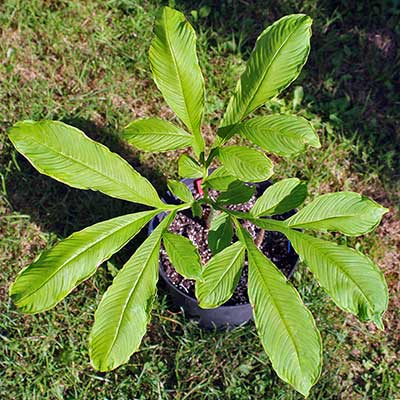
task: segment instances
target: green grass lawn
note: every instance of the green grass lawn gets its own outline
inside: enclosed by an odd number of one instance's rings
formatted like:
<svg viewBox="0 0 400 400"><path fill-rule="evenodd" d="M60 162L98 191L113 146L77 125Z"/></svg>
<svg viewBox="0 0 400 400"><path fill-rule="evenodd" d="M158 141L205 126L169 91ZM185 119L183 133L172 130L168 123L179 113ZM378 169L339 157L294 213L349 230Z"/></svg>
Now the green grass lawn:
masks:
<svg viewBox="0 0 400 400"><path fill-rule="evenodd" d="M278 379L258 341L252 324L227 332L203 332L179 312L171 310L161 287L150 327L141 348L125 366L108 373L98 373L90 367L87 350L87 339L96 306L115 273L139 243L132 243L108 264L100 267L95 277L84 283L53 310L40 315L26 316L19 313L8 298L8 288L18 271L59 239L93 223L134 210L138 207L91 192L73 190L39 174L13 150L6 134L7 128L20 119L59 119L76 126L123 156L163 191L165 187L164 175L175 177L177 152L163 155L139 154L119 141L118 132L134 118L157 115L172 120L177 119L163 101L150 76L147 57L156 10L166 2L127 0L5 0L0 5L0 393L0 399L299 399L300 395ZM386 330L381 332L338 310L300 264L293 281L316 319L324 342L324 369L320 380L313 390L310 399L400 399L400 306L399 291L400 246L399 189L400 111L399 80L400 6L398 1L335 2L327 0L237 1L176 1L175 6L185 12L198 33L199 56L207 87L206 137L210 138L257 36L266 25L285 14L297 12L309 13L314 20L311 56L301 76L281 97L270 102L260 113L292 110L310 119L320 134L322 150L310 149L306 155L291 160L275 159L277 177L298 177L308 181L311 196L336 190L352 190L362 192L391 209L376 232L348 242L369 254L384 270L390 289L390 307L384 319Z"/></svg>

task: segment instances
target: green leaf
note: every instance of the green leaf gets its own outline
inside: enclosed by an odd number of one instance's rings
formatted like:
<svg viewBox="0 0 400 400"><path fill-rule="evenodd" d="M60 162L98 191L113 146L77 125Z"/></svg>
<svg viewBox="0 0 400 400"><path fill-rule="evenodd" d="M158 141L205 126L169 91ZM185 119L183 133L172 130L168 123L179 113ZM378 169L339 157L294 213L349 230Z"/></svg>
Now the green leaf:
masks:
<svg viewBox="0 0 400 400"><path fill-rule="evenodd" d="M148 119L142 119L131 122L124 130L122 134L123 138L135 147L143 151L160 152L185 148L193 145L193 137L185 131L169 122L155 118L150 118Z"/></svg>
<svg viewBox="0 0 400 400"><path fill-rule="evenodd" d="M290 83L296 79L307 59L310 49L310 41L312 20L307 15L296 14L283 17L267 28L258 38L254 49L247 63L246 68L239 81L236 90L227 107L221 126L226 127L235 125L252 112L285 89Z"/></svg>
<svg viewBox="0 0 400 400"><path fill-rule="evenodd" d="M58 121L23 121L15 124L9 131L9 136L16 149L25 156L38 171L70 186L81 189L88 189L100 191L112 197L156 207L162 208L166 206L160 199L156 191L149 181L143 177L118 155L112 152L106 147L90 139L78 129Z"/></svg>
<svg viewBox="0 0 400 400"><path fill-rule="evenodd" d="M123 216L99 223L73 234L66 239L59 242L54 248L44 251L35 262L20 272L10 290L10 294L17 306L27 313L35 313L47 310L54 306L73 290L80 283L88 278L96 272L98 266L119 250L149 222L159 211L153 210Z"/></svg>
<svg viewBox="0 0 400 400"><path fill-rule="evenodd" d="M304 118L287 115L270 115L268 116L255 117L236 126L234 132L246 138L263 149L281 156L290 157L304 151L307 144L320 149L320 142L318 137L310 123Z"/></svg>
<svg viewBox="0 0 400 400"><path fill-rule="evenodd" d="M255 186L247 184L240 181L236 180L228 186L227 190L223 192L219 195L217 199L217 203L221 205L236 204L240 204L249 201L252 197L255 191Z"/></svg>
<svg viewBox="0 0 400 400"><path fill-rule="evenodd" d="M203 210L202 209L201 204L198 204L200 203L196 201L192 203L191 209L193 216L197 218L201 218L203 214Z"/></svg>
<svg viewBox="0 0 400 400"><path fill-rule="evenodd" d="M222 165L214 171L204 180L204 184L213 189L220 191L227 191L231 183L236 181L238 179L230 174Z"/></svg>
<svg viewBox="0 0 400 400"><path fill-rule="evenodd" d="M273 165L269 158L267 157L261 152L254 149L242 146L231 146L227 147L219 148L219 159L227 171L234 176L243 181L254 182L258 182L266 180L273 174Z"/></svg>
<svg viewBox="0 0 400 400"><path fill-rule="evenodd" d="M219 213L215 213L211 222L210 229L208 233L208 245L211 250L213 254L217 254L231 244L233 236L233 229L231 220L228 214L224 212Z"/></svg>
<svg viewBox="0 0 400 400"><path fill-rule="evenodd" d="M163 242L168 256L176 271L186 279L201 279L202 269L199 253L197 249L189 239L183 236L167 232L163 234Z"/></svg>
<svg viewBox="0 0 400 400"><path fill-rule="evenodd" d="M387 307L388 299L387 286L383 274L377 266L363 254L351 248L313 237L288 228L285 233L296 251L312 272L320 284L332 298L339 307L358 316L362 320L372 320L379 328L383 329L381 317Z"/></svg>
<svg viewBox="0 0 400 400"><path fill-rule="evenodd" d="M179 181L168 179L167 184L169 189L172 193L174 195L185 203L192 203L194 200L192 193L188 187L188 186L183 183Z"/></svg>
<svg viewBox="0 0 400 400"><path fill-rule="evenodd" d="M375 229L380 222L382 217L388 210L366 197L354 192L338 192L336 193L331 193L320 196L287 220L285 221L289 227L294 228L316 229L320 230L337 231L349 236L356 236L370 232Z"/></svg>
<svg viewBox="0 0 400 400"><path fill-rule="evenodd" d="M95 313L95 321L89 339L89 346L90 356L93 366L100 371L109 371L128 361L129 358L139 347L149 321L154 298L156 294L156 287L158 276L160 245L162 235L174 218L175 213L173 212L167 216L141 245L123 267L105 293Z"/></svg>
<svg viewBox="0 0 400 400"><path fill-rule="evenodd" d="M302 204L307 195L307 186L298 179L296 178L288 178L280 181L268 187L260 197L259 197L251 210L251 214L257 217L282 214L293 209Z"/></svg>
<svg viewBox="0 0 400 400"><path fill-rule="evenodd" d="M215 308L223 304L231 297L240 278L242 267L244 262L245 252L242 242L236 242L211 258L204 268L202 275L202 281L196 282L196 297L199 302L199 306L203 308Z"/></svg>
<svg viewBox="0 0 400 400"><path fill-rule="evenodd" d="M178 172L181 177L186 178L201 178L203 175L203 170L201 166L191 157L185 154L182 154L179 159L178 162Z"/></svg>
<svg viewBox="0 0 400 400"><path fill-rule="evenodd" d="M157 19L154 31L155 36L151 45L149 55L151 68L156 85L162 93L167 103L188 128L194 136L194 149L198 156L204 151L204 142L200 130L204 108L204 80L198 62L196 51L196 35L192 27L186 20L183 14L168 7L164 7Z"/></svg>
<svg viewBox="0 0 400 400"><path fill-rule="evenodd" d="M286 279L282 272L256 247L247 231L242 229L242 236L247 250L249 266L248 291L250 302L253 308L255 324L263 346L271 361L274 369L280 378L292 385L296 390L305 396L309 394L310 389L317 381L321 372L322 360L322 345L320 336L311 313L304 305L297 291Z"/></svg>

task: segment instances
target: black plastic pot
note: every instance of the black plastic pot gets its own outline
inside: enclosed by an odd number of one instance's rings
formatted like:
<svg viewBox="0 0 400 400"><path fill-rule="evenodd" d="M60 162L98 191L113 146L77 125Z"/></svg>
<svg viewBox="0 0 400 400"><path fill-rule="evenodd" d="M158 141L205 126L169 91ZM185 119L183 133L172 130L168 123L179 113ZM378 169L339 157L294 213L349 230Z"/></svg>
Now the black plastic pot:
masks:
<svg viewBox="0 0 400 400"><path fill-rule="evenodd" d="M164 282L173 303L177 307L183 309L186 315L197 321L202 328L207 329L222 328L231 329L249 321L254 317L250 303L230 306L223 305L213 309L204 309L200 308L196 299L178 289L169 279L164 270L162 263L160 261L159 273L161 278ZM165 214L160 214L152 219L149 225L148 232L151 233L165 216ZM186 184L194 192L194 179L185 179L181 181ZM256 185L258 190L262 191L271 184L268 182L264 182ZM178 203L179 201L170 193L168 193L168 203ZM298 256L288 276L289 280L293 274L298 263ZM289 245L288 252L295 252Z"/></svg>

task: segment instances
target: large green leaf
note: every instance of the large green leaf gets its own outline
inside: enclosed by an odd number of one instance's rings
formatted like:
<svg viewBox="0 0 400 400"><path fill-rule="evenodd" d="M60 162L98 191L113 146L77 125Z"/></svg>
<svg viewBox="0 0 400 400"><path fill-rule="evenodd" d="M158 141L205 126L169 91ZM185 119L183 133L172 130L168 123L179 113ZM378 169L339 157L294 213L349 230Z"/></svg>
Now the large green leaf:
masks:
<svg viewBox="0 0 400 400"><path fill-rule="evenodd" d="M372 231L380 222L382 217L388 210L366 197L354 192L340 192L326 194L318 197L305 207L286 221L288 226L294 228L304 228L325 230L332 231L338 231L350 236L357 236Z"/></svg>
<svg viewBox="0 0 400 400"><path fill-rule="evenodd" d="M154 31L155 36L150 47L149 57L154 80L169 105L194 135L194 149L198 155L204 151L204 142L200 130L204 106L204 80L198 62L196 51L196 36L194 30L186 20L183 14L168 7L164 7L157 19Z"/></svg>
<svg viewBox="0 0 400 400"><path fill-rule="evenodd" d="M307 59L310 50L311 18L305 15L299 14L283 17L270 26L261 34L257 40L255 48L248 61L246 68L237 85L236 90L228 105L220 127L228 127L236 124L249 114L285 89L292 81L296 79ZM220 134L226 134L223 129Z"/></svg>
<svg viewBox="0 0 400 400"><path fill-rule="evenodd" d="M172 194L174 195L181 200L186 203L191 203L195 200L194 199L193 195L189 187L182 182L174 180L169 179L167 182L168 187Z"/></svg>
<svg viewBox="0 0 400 400"><path fill-rule="evenodd" d="M94 274L98 266L116 252L132 238L159 211L152 210L123 216L99 223L73 234L66 239L60 242L53 248L43 252L35 262L20 272L10 290L11 295L17 306L27 313L36 313L49 309L55 305L67 295L80 283Z"/></svg>
<svg viewBox="0 0 400 400"><path fill-rule="evenodd" d="M202 275L202 280L196 283L196 298L198 299L200 307L205 308L214 308L219 306L226 302L232 295L240 277L245 255L245 250L242 242L236 242L211 258L204 268Z"/></svg>
<svg viewBox="0 0 400 400"><path fill-rule="evenodd" d="M185 154L182 154L179 159L178 162L178 172L181 177L186 178L201 178L203 175L203 170L201 166L191 157Z"/></svg>
<svg viewBox="0 0 400 400"><path fill-rule="evenodd" d="M229 146L220 148L218 154L220 161L228 172L239 179L239 180L251 182L259 182L268 179L273 173L273 167L272 163L268 157L258 150L242 146Z"/></svg>
<svg viewBox="0 0 400 400"><path fill-rule="evenodd" d="M307 195L307 189L306 185L296 178L289 178L280 181L268 187L260 197L259 197L251 210L251 214L257 217L273 215L278 214L282 214L293 209L303 203L303 202Z"/></svg>
<svg viewBox="0 0 400 400"><path fill-rule="evenodd" d="M78 129L58 121L23 121L15 124L9 131L9 136L16 149L25 156L38 171L70 186L81 189L88 189L101 191L109 196L155 207L166 208L165 204L161 201L156 191L149 181L143 177L118 155L112 152L106 147L90 139Z"/></svg>
<svg viewBox="0 0 400 400"><path fill-rule="evenodd" d="M189 239L183 236L167 232L163 234L163 242L168 256L176 271L184 277L188 279L201 279L202 269L199 253L197 249Z"/></svg>
<svg viewBox="0 0 400 400"><path fill-rule="evenodd" d="M307 235L288 228L285 233L296 251L312 272L321 285L339 307L358 316L362 320L371 320L383 330L382 315L387 307L388 299L387 286L383 275L379 268L367 257L354 249Z"/></svg>
<svg viewBox="0 0 400 400"><path fill-rule="evenodd" d="M122 134L123 138L135 147L141 150L153 152L160 152L185 148L193 145L193 137L182 129L167 121L155 118L151 118L147 119L142 119L131 122L124 130Z"/></svg>
<svg viewBox="0 0 400 400"><path fill-rule="evenodd" d="M224 212L214 213L211 224L208 234L208 245L213 254L218 253L230 245L232 241L233 235L233 229L232 222L228 214Z"/></svg>
<svg viewBox="0 0 400 400"><path fill-rule="evenodd" d="M118 274L103 296L95 315L95 322L89 340L90 357L94 367L101 371L111 370L128 361L129 358L139 347L149 321L153 302L156 292L156 287L158 276L160 244L162 235L174 218L174 212L167 216L141 245L123 267Z"/></svg>
<svg viewBox="0 0 400 400"><path fill-rule="evenodd" d="M306 145L320 148L320 140L309 122L303 118L286 115L269 115L254 118L237 125L234 132L248 139L265 150L283 156L292 156L304 151Z"/></svg>
<svg viewBox="0 0 400 400"><path fill-rule="evenodd" d="M247 249L249 268L248 293L253 309L256 327L262 343L265 350L271 360L274 369L280 378L289 383L298 391L306 397L320 376L322 361L322 348L321 339L312 315L303 303L298 293L285 277L269 259L264 256L255 245L247 232L243 230L241 236Z"/></svg>

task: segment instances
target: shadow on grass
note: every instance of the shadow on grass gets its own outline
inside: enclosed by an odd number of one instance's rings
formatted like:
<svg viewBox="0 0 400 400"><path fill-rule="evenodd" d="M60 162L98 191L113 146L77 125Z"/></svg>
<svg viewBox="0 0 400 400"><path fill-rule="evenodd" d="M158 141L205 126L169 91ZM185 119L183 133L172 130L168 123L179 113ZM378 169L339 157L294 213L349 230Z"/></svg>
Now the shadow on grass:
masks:
<svg viewBox="0 0 400 400"><path fill-rule="evenodd" d="M75 231L82 229L95 223L125 214L137 212L146 209L146 207L110 197L99 192L75 189L37 172L23 156L19 155L15 158L19 168L13 168L7 178L7 190L8 200L14 209L23 214L29 215L34 222L45 231L54 233L60 237L66 237ZM61 119L65 122L80 129L93 139L107 146L112 151L118 154L128 161L132 166L153 183L160 195L165 193L166 184L164 178L160 172L140 163L132 150L118 138L117 133L109 127L100 127L90 121L78 118L71 117ZM141 241L145 235L145 230L143 232L135 242Z"/></svg>

